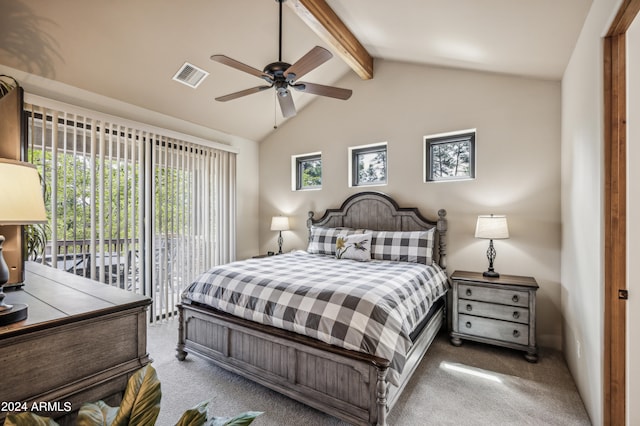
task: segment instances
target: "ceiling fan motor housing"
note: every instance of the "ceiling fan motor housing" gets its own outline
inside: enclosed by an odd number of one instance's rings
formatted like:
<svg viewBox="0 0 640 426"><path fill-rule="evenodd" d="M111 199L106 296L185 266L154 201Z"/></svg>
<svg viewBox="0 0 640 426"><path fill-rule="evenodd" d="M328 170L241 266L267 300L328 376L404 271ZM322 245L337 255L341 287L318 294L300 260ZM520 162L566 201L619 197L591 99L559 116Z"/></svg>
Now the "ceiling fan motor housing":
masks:
<svg viewBox="0 0 640 426"><path fill-rule="evenodd" d="M263 71L268 74L274 76L274 78L279 76L284 78L284 71L285 71L292 66L288 63L284 62L274 62L269 64L265 67Z"/></svg>
<svg viewBox="0 0 640 426"><path fill-rule="evenodd" d="M274 80L269 82L273 84L279 96L284 97L289 95L288 88L289 84L289 80L293 80L295 77L294 73L289 75L289 76L285 77L284 72L289 69L291 65L285 62L279 62L281 61L268 64L264 69L264 73L269 74ZM291 76L291 79L287 78ZM266 76L264 80L267 80Z"/></svg>

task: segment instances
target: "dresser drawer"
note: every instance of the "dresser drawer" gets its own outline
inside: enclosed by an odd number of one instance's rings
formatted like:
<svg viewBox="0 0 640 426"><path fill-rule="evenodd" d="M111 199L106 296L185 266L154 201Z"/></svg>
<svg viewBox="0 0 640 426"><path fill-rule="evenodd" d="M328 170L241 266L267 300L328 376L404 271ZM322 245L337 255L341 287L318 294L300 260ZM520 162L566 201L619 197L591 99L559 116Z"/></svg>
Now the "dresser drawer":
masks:
<svg viewBox="0 0 640 426"><path fill-rule="evenodd" d="M461 299L465 299L481 301L500 304L525 307L529 307L529 293L526 291L512 290L508 288L500 288L484 287L476 285L460 284L458 286L458 297Z"/></svg>
<svg viewBox="0 0 640 426"><path fill-rule="evenodd" d="M459 333L469 334L470 335L520 344L525 345L529 345L529 325L486 318L476 317L459 313L458 320L458 325Z"/></svg>
<svg viewBox="0 0 640 426"><path fill-rule="evenodd" d="M470 300L458 299L458 312L462 314L485 317L527 324L529 323L529 310L518 306L509 306Z"/></svg>

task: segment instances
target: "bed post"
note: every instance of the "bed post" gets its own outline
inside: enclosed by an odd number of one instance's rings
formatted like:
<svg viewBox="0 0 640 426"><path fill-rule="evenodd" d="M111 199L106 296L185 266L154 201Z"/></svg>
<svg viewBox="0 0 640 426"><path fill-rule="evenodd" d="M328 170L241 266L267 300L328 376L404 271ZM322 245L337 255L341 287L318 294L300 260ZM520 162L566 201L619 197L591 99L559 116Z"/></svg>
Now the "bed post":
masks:
<svg viewBox="0 0 640 426"><path fill-rule="evenodd" d="M386 378L388 369L388 365L377 365L377 372L376 395L377 417L377 426L387 426L386 418L387 416L387 403L388 387L389 385Z"/></svg>
<svg viewBox="0 0 640 426"><path fill-rule="evenodd" d="M441 268L446 271L447 267L446 254L446 248L447 244L446 237L447 227L446 210L441 208L438 212L437 228L436 228L439 234L439 252L438 263Z"/></svg>
<svg viewBox="0 0 640 426"><path fill-rule="evenodd" d="M311 229L313 222L314 211L308 211L308 218L306 222L307 230L308 228L308 242L311 242Z"/></svg>
<svg viewBox="0 0 640 426"><path fill-rule="evenodd" d="M186 359L187 353L184 349L185 347L184 324L184 310L182 306L178 305L179 318L178 325L178 342L176 350L177 351L176 356L178 360L183 361Z"/></svg>

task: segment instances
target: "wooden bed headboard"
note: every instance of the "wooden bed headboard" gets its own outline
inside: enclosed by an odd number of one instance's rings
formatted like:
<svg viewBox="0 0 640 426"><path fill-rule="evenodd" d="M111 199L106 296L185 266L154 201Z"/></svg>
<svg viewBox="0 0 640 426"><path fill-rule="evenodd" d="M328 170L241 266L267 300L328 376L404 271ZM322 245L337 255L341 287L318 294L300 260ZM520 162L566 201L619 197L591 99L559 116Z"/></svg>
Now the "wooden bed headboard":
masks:
<svg viewBox="0 0 640 426"><path fill-rule="evenodd" d="M307 226L310 239L312 226L337 227L343 227L384 231L415 231L436 228L435 253L438 265L446 271L446 233L447 229L446 210L442 209L438 211L438 219L434 221L424 218L417 208L402 208L390 197L384 193L366 191L352 195L343 202L340 208L334 209L327 209L323 216L318 219L314 218L314 212L308 212Z"/></svg>

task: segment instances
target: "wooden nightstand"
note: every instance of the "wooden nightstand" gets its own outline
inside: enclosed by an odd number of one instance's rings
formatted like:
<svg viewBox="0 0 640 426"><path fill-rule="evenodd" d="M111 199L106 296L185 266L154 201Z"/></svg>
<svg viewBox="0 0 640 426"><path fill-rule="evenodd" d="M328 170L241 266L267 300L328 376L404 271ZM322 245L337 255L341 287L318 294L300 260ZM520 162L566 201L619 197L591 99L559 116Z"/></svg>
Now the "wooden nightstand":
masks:
<svg viewBox="0 0 640 426"><path fill-rule="evenodd" d="M460 346L463 339L486 343L526 351L525 357L530 363L538 360L536 341L535 322L536 293L538 285L533 277L502 275L497 278L484 277L482 273L462 271L456 271L451 275L452 287L452 320L451 343L456 346Z"/></svg>

